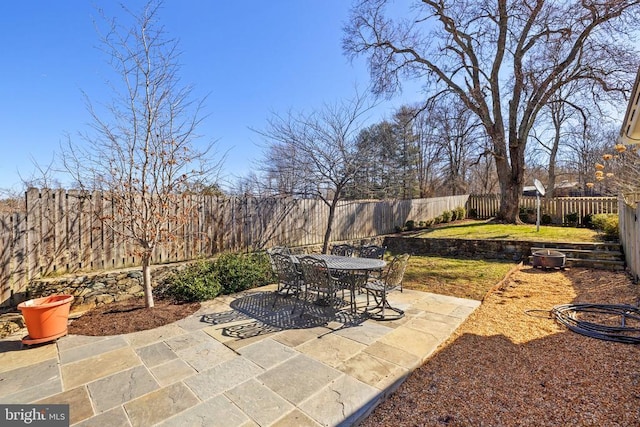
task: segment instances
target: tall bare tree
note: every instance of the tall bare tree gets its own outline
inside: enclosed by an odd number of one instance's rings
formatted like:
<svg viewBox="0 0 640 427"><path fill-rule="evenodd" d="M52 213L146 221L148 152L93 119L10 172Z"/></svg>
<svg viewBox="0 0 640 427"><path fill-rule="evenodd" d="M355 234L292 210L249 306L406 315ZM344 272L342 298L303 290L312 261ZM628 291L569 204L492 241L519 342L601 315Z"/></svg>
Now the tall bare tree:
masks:
<svg viewBox="0 0 640 427"><path fill-rule="evenodd" d="M417 175L419 191L419 197L425 198L434 196L438 180L437 173L437 169L440 159L442 147L437 141L438 137L437 122L435 115L431 114L431 109L422 109L416 116L413 122L414 130L417 138L416 143L418 152L417 171Z"/></svg>
<svg viewBox="0 0 640 427"><path fill-rule="evenodd" d="M546 177L542 176L543 180L547 182L545 197L549 200L555 196L556 182L559 177L565 176L572 180L577 179L584 189L585 181L580 179L578 171L568 165L565 160L576 155L575 151L585 140L594 145L594 139L587 139L591 128L599 128L611 120L610 114L602 109L600 105L591 97L591 87L581 81L574 81L558 90L550 99L546 106L540 111L540 119L531 132L531 139L538 143L531 149L534 158L546 162Z"/></svg>
<svg viewBox="0 0 640 427"><path fill-rule="evenodd" d="M318 198L329 207L329 213L323 244L323 253L327 252L337 205L345 196L344 192L348 185L363 168L363 162L368 162L368 154L358 150L357 137L367 113L374 106L365 95L356 94L354 98L333 104L307 114L289 112L287 116L272 115L265 130L256 132L263 136L268 145L263 165L265 174L273 183L278 192L299 197Z"/></svg>
<svg viewBox="0 0 640 427"><path fill-rule="evenodd" d="M397 146L395 150L395 157L397 160L397 172L399 180L400 193L398 195L403 199L410 199L416 197L419 193L419 185L417 173L417 166L419 162L419 149L417 143L417 136L414 131L413 121L416 113L414 109L407 106L402 106L393 113L393 127L395 139L397 142Z"/></svg>
<svg viewBox="0 0 640 427"><path fill-rule="evenodd" d="M531 129L536 122L539 112L559 89L573 81L583 80L590 83L594 96L615 92L619 95L628 91L638 64L637 50L633 45L633 34L640 12L640 0L567 1L559 2L540 0L484 0L473 2L434 0L414 1L414 7L399 19L392 19L386 12L387 0L356 0L349 23L345 30L344 51L351 56L367 55L375 93L392 93L399 89L402 78L413 77L423 79L427 91L436 94L446 92L454 94L478 117L490 141L500 185L501 202L498 219L508 222L518 222L519 202L524 182L525 162L524 155Z"/></svg>
<svg viewBox="0 0 640 427"><path fill-rule="evenodd" d="M458 99L449 97L439 97L431 105L429 111L434 131L434 141L440 148L438 159L441 179L441 186L445 195L457 195L466 193L469 186L468 182L470 166L473 161L472 155L476 152L483 135L478 130L480 126L476 116L471 113Z"/></svg>
<svg viewBox="0 0 640 427"><path fill-rule="evenodd" d="M183 194L196 183L206 183L219 168L207 156L212 147L210 143L199 149L195 143L197 126L201 123L202 100L196 101L191 98L191 87L180 85L177 41L168 38L158 20L161 1L149 1L138 14L121 5L132 22L129 27L103 15L109 29L101 38L102 49L108 56L111 67L121 80L109 83L115 95L111 102L101 109L85 94L88 109L93 119L90 131L81 135L82 143L76 143L70 138L63 150L65 166L74 176L80 189L101 190L112 207L112 214L106 214L101 219L113 226L114 233L132 244L141 259L146 306L154 306L150 269L152 254L157 246L175 238L190 219L191 211L180 208Z"/></svg>

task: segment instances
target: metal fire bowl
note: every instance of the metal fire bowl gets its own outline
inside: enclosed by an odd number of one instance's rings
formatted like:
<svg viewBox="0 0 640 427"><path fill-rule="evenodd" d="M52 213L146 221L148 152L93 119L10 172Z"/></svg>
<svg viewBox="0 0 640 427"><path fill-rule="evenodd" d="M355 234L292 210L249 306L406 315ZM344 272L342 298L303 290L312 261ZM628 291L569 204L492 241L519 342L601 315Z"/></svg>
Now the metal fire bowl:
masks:
<svg viewBox="0 0 640 427"><path fill-rule="evenodd" d="M539 251L533 252L533 267L552 268L565 268L566 255L564 253L554 250L541 250Z"/></svg>

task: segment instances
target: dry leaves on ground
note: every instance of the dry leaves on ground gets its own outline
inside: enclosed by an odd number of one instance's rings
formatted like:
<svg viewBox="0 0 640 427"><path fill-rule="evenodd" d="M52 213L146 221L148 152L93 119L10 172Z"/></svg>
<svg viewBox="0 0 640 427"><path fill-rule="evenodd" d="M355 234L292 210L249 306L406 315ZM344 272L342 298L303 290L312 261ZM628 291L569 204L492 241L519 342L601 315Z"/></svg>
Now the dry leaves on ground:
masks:
<svg viewBox="0 0 640 427"><path fill-rule="evenodd" d="M362 426L640 426L640 346L593 339L570 331L551 318L548 311L556 305L571 303L637 304L639 292L625 273L578 268L546 271L525 267L507 280L502 288L489 295L483 303L439 350L365 420Z"/></svg>

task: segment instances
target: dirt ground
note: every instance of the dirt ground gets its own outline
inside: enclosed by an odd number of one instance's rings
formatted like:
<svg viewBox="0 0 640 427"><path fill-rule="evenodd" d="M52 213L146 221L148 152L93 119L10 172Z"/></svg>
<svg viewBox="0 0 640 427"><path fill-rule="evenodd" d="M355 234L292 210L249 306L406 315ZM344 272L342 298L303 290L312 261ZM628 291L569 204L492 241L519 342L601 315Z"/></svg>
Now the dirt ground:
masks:
<svg viewBox="0 0 640 427"><path fill-rule="evenodd" d="M98 307L71 321L68 328L70 334L97 336L116 335L151 329L185 318L199 309L200 303L176 304L169 300L155 299L153 308L145 308L144 298L133 298L127 300Z"/></svg>
<svg viewBox="0 0 640 427"><path fill-rule="evenodd" d="M640 292L625 273L577 268L558 270L542 270L525 267L506 280L503 286L487 296L482 304L441 348L385 401L371 415L362 425L367 427L390 426L640 426L640 346L596 339L570 331L549 315L555 305L572 303L625 304L637 305ZM607 324L620 324L620 319L606 319Z"/></svg>

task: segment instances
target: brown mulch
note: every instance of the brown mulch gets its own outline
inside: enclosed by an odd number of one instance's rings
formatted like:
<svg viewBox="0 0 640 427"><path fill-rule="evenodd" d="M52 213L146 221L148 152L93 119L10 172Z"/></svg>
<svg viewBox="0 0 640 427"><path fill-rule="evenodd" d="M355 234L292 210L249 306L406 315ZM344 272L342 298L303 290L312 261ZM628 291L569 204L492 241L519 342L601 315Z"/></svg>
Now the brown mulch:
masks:
<svg viewBox="0 0 640 427"><path fill-rule="evenodd" d="M72 334L96 336L117 335L151 329L168 324L186 317L197 311L200 307L200 303L186 303L180 304L168 299L155 299L153 308L146 308L144 298L134 298L97 307L83 314L79 317L71 321L68 327L68 332Z"/></svg>
<svg viewBox="0 0 640 427"><path fill-rule="evenodd" d="M640 426L640 346L596 339L570 331L556 322L549 312L555 305L584 302L608 304L618 303L636 305L640 293L625 273L577 268L546 271L525 267L512 275L501 288L492 292L445 344L362 423L364 427L386 426Z"/></svg>

